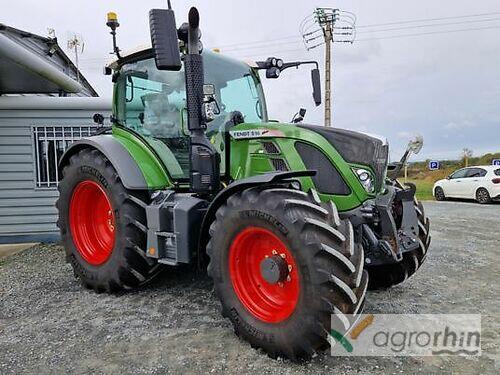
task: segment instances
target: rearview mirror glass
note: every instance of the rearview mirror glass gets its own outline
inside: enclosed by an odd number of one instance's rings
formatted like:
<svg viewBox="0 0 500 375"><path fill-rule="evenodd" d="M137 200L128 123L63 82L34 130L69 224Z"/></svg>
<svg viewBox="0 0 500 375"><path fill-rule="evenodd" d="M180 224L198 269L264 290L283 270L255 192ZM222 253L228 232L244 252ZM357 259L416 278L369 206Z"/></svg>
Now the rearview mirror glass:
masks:
<svg viewBox="0 0 500 375"><path fill-rule="evenodd" d="M314 69L312 70L311 71L311 76L313 91L313 98L316 106L318 106L322 103L321 86L320 74L319 69Z"/></svg>
<svg viewBox="0 0 500 375"><path fill-rule="evenodd" d="M415 154L418 154L421 150L423 146L423 137L419 135L412 140L408 143L407 149L411 151Z"/></svg>
<svg viewBox="0 0 500 375"><path fill-rule="evenodd" d="M151 40L154 53L156 66L160 70L171 70L178 71L182 68L178 42L178 37L174 12L169 9L152 9L149 14Z"/></svg>

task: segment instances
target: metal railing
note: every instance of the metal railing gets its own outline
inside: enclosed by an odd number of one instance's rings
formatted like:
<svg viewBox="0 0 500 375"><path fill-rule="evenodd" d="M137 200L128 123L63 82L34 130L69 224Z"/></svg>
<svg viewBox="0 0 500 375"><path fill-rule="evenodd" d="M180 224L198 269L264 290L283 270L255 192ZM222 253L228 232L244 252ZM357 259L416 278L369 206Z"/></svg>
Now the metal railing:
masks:
<svg viewBox="0 0 500 375"><path fill-rule="evenodd" d="M32 128L34 171L35 181L35 188L56 188L59 181L58 164L60 159L70 144L83 137L91 136L97 130L97 126L33 126Z"/></svg>

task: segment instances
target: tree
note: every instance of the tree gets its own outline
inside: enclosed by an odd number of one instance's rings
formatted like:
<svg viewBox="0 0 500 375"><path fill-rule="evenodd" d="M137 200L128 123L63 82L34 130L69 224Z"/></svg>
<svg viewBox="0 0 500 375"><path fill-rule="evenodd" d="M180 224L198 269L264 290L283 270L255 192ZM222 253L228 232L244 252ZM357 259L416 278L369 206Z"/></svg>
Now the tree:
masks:
<svg viewBox="0 0 500 375"><path fill-rule="evenodd" d="M461 160L464 162L465 167L468 167L469 160L473 155L473 150L472 150L468 148L464 148L463 151Z"/></svg>

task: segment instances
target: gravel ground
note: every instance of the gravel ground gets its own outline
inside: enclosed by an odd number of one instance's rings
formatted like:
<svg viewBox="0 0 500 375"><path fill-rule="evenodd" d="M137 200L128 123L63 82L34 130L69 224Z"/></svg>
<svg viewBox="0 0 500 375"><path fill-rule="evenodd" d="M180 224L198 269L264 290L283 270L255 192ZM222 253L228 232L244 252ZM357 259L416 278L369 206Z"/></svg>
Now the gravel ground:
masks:
<svg viewBox="0 0 500 375"><path fill-rule="evenodd" d="M303 366L280 360L272 360L235 336L228 321L222 318L209 279L189 269L174 270L143 289L115 296L99 294L83 289L73 277L70 266L65 263L62 249L57 246L38 246L0 261L0 374L28 373L260 373L298 374L303 373L453 373L499 373L500 313L498 279L499 273L500 205L481 206L473 203L446 202L441 203L429 202L425 206L432 221L433 241L428 259L417 275L402 285L385 291L368 293L365 313L483 313L482 334L483 357L476 358L453 357L335 358L323 353Z"/></svg>

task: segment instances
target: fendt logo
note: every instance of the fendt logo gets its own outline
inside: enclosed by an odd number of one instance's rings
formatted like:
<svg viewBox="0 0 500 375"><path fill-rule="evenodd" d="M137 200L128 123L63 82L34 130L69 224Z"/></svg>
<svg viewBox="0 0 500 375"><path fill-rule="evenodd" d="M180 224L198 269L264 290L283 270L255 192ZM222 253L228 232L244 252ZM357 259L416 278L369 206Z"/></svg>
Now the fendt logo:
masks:
<svg viewBox="0 0 500 375"><path fill-rule="evenodd" d="M253 138L274 137L283 137L286 135L282 131L269 129L251 129L249 130L234 130L229 132L233 139L246 139Z"/></svg>

